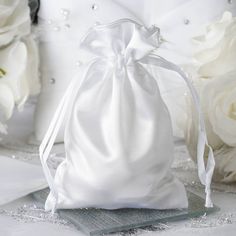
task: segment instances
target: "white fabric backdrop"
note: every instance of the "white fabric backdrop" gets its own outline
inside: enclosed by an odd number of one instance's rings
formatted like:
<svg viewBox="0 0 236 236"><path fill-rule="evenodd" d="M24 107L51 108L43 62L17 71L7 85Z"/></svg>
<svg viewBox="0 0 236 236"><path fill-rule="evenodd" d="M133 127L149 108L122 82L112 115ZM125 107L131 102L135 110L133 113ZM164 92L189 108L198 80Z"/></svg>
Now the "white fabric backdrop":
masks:
<svg viewBox="0 0 236 236"><path fill-rule="evenodd" d="M151 8L154 12L150 14L151 18L149 19L150 23L155 23L161 27L164 37L174 43L166 44L167 50L171 49L171 53L167 53L163 48L162 54L173 61L180 63L184 63L188 62L190 53L188 40L197 33L204 24L210 22L214 19L219 18L224 11L230 9L236 16L236 2L232 1L230 5L227 0L190 0L179 0L177 6L168 6L174 1L163 1L152 0L150 4L156 4ZM81 235L81 233L72 228L69 229L64 227L47 223L27 223L17 222L12 218L0 214L0 235L28 236L29 235L58 235L62 236L71 235ZM188 227L189 221L172 224L171 229L163 232L157 232L161 235L221 235L235 235L236 229L236 222L234 218L232 224L225 224L217 227L209 228L203 228L199 229ZM32 117L32 106L21 114L12 119L10 123L10 134L16 137L25 137L33 130ZM176 101L176 94L172 91L180 92L175 89L183 87L176 81L179 79L172 76L167 79L163 85L163 95L166 99L171 109L173 116L180 113L176 113L172 101ZM225 213L228 214L236 212L235 201L235 194L227 193L220 193L218 192L213 195L216 204L222 207L221 214ZM4 172L5 183L1 183L1 187L10 184L6 182L11 178L6 175L12 176L13 170L8 168L5 164L5 157L0 160L0 165ZM27 197L2 207L9 210L14 210L17 206L21 206L26 203L32 203L32 199ZM16 198L21 197L29 192L29 186L25 186L25 179L22 175L22 191L26 192L19 194L19 189L13 188L14 192L10 193ZM31 180L38 179L40 183L32 187L36 190L43 184L41 172L37 170L31 178ZM20 172L29 167L27 167L15 161L14 168ZM9 193L4 191L0 196L1 200L7 198ZM161 17L157 17L158 9L163 13ZM189 19L189 24L184 24L184 19ZM128 4L132 1L122 0ZM141 4L136 0L135 0L135 4ZM163 7L159 7L161 2ZM14 180L15 184L19 185L19 181L17 184ZM157 233L149 233L149 235L153 234ZM142 12L136 14L142 14ZM2 181L4 179L0 177ZM177 96L179 97L182 93Z"/></svg>

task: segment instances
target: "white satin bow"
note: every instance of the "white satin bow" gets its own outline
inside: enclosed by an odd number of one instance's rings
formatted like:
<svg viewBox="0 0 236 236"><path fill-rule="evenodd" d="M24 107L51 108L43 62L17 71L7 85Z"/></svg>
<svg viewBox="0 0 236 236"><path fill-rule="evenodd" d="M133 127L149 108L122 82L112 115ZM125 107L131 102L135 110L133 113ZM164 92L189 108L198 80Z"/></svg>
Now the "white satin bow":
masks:
<svg viewBox="0 0 236 236"><path fill-rule="evenodd" d="M55 186L53 178L48 167L47 162L49 155L56 138L58 131L68 112L70 104L73 104L76 96L80 91L81 85L89 78L89 74L93 72L93 66L104 64L105 65L114 66L122 73L126 71L123 69L134 63L138 63L143 66L155 66L165 68L165 69L177 72L185 81L191 92L195 106L199 116L199 134L197 152L198 150L198 172L201 183L205 186L206 198L205 207L213 207L211 199L211 191L210 187L215 164L213 152L208 143L203 115L202 116L200 105L200 100L194 87L184 72L176 65L154 54L154 52L160 44L160 37L159 30L156 26L149 29L129 19L122 19L107 25L102 25L96 26L90 30L88 34L82 39L81 47L85 49L96 56L90 63L82 68L82 80L78 85L78 78L80 74L75 75L60 103L52 120L48 130L43 140L39 150L41 160L45 175L49 184L52 193L55 198L55 210L58 196L58 192ZM206 145L209 149L207 165L205 165L204 156ZM110 28L114 28L115 25L117 30L111 31Z"/></svg>

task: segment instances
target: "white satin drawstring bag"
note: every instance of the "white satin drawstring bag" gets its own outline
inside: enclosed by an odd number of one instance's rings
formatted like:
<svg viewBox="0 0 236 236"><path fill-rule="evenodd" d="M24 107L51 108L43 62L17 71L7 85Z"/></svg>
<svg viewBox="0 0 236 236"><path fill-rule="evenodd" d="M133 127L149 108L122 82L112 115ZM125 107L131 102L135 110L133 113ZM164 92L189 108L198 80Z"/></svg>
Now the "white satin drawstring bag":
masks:
<svg viewBox="0 0 236 236"><path fill-rule="evenodd" d="M212 151L207 142L204 121L201 114L198 95L195 90L183 72L175 65L158 56L154 52L159 45L159 29L155 27L149 29L131 20L123 19L107 25L100 25L93 27L83 39L80 46L94 57L73 79L62 100L40 147L40 156L44 171L51 190L45 205L46 210L51 210L69 208L88 208L92 207L109 209L126 208L144 208L163 209L186 208L188 204L185 188L181 182L172 175L171 166L174 155L174 148L170 115L161 97L157 82L150 72L150 66L160 67L175 71L180 74L190 88L199 116L199 132L198 157L199 177L206 190L206 206L211 208L210 187L214 166L214 159ZM59 166L53 179L47 164L47 160L59 129L66 117L65 142L66 158ZM206 168L203 157L205 151L205 146L209 146L209 156Z"/></svg>

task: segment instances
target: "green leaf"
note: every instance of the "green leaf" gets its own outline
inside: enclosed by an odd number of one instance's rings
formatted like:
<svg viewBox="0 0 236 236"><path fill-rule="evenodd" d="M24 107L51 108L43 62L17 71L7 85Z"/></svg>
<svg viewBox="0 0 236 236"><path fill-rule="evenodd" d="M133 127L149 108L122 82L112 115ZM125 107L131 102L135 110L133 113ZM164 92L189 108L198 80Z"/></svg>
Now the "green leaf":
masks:
<svg viewBox="0 0 236 236"><path fill-rule="evenodd" d="M0 68L0 78L2 78L6 75L6 71L4 69Z"/></svg>

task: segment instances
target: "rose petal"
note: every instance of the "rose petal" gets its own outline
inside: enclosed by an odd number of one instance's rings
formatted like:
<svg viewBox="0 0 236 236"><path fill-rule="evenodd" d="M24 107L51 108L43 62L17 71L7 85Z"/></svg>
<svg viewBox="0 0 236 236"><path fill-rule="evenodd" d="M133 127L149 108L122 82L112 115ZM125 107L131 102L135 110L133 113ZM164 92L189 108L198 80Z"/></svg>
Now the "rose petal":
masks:
<svg viewBox="0 0 236 236"><path fill-rule="evenodd" d="M208 114L209 120L212 126L214 131L221 139L225 143L230 146L236 146L236 119L233 119L229 112L231 108L232 104L236 103L236 70L232 72L214 79L208 83L204 90L203 97L204 95L204 102L206 102L206 109L208 110Z"/></svg>
<svg viewBox="0 0 236 236"><path fill-rule="evenodd" d="M26 0L9 0L7 1L1 1L0 4L0 35L1 33L0 42L0 47L6 45L12 41L15 37L21 37L30 33L30 27L31 23L30 18L30 11L28 5L28 1Z"/></svg>
<svg viewBox="0 0 236 236"><path fill-rule="evenodd" d="M211 24L206 28L206 31L204 35L197 36L193 38L193 42L196 46L196 50L198 51L202 51L208 49L214 48L222 39L224 36L228 26L231 24L233 19L232 14L231 12L225 12L222 17L222 19L218 22Z"/></svg>
<svg viewBox="0 0 236 236"><path fill-rule="evenodd" d="M25 75L24 75L27 63L27 50L25 44L21 42L15 42L8 47L0 51L0 64L3 69L7 72L5 76L1 79L1 82L6 84L12 89L14 97L14 100L18 103L20 103L24 96L24 85L22 85L22 81L23 80Z"/></svg>
<svg viewBox="0 0 236 236"><path fill-rule="evenodd" d="M199 74L204 77L214 77L222 75L227 73L235 69L236 55L236 37L234 38L225 39L225 41L223 45L219 46L217 50L215 50L215 56L217 56L217 58L208 63L205 64L201 66L199 70ZM219 53L219 55L216 54ZM213 55L212 58L214 57Z"/></svg>
<svg viewBox="0 0 236 236"><path fill-rule="evenodd" d="M0 80L0 111L3 115L6 120L10 118L12 115L15 103L14 102L14 97L12 91L6 84L2 84Z"/></svg>
<svg viewBox="0 0 236 236"><path fill-rule="evenodd" d="M38 46L36 42L33 37L34 36L28 36L24 41L26 45L27 49L27 56L28 54L27 63L26 74L26 78L29 88L30 95L35 95L39 93L41 87L39 79L39 57Z"/></svg>

